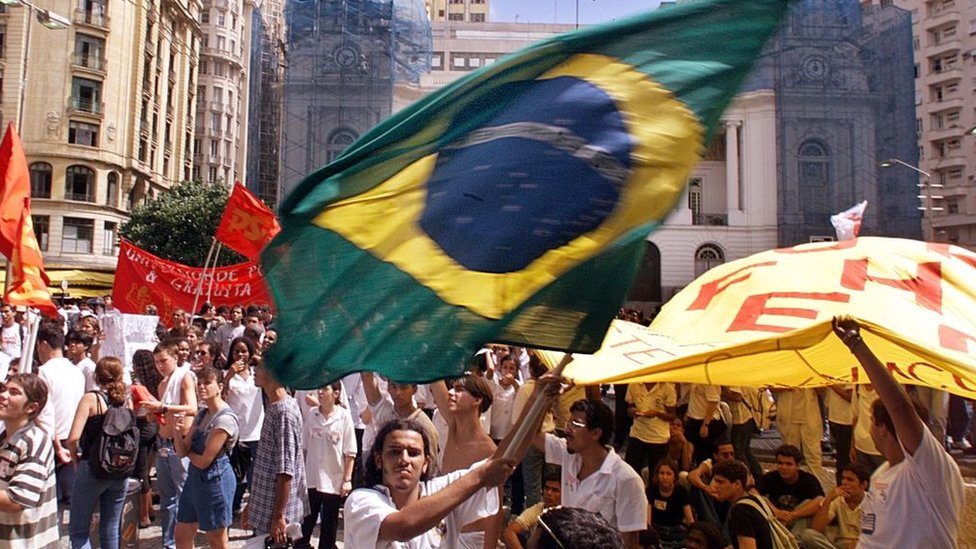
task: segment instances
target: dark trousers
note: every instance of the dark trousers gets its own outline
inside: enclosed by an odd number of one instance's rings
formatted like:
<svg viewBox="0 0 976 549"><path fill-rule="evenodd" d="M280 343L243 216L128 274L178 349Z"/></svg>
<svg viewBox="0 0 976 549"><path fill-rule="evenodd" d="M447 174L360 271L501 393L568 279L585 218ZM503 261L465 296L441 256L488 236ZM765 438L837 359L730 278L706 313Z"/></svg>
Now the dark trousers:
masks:
<svg viewBox="0 0 976 549"><path fill-rule="evenodd" d="M633 422L633 419L627 414L626 392L627 394L628 384L614 384L614 404L615 424L613 445L619 450L627 439Z"/></svg>
<svg viewBox="0 0 976 549"><path fill-rule="evenodd" d="M761 466L751 450L751 439L756 431L755 420L750 418L746 423L733 425L730 431L731 442L735 451L736 457L745 463L754 479L758 480L763 474Z"/></svg>
<svg viewBox="0 0 976 549"><path fill-rule="evenodd" d="M655 467L658 462L668 454L668 443L655 444L645 442L631 436L627 443L627 448L625 458L626 463L632 467L639 475L643 467L648 467L649 471L648 479L651 483Z"/></svg>
<svg viewBox="0 0 976 549"><path fill-rule="evenodd" d="M236 463L235 474L237 477L237 483L233 503L233 509L235 513L241 508L243 497L245 490L249 490L253 473L254 461L256 454L257 446L259 441L249 441L236 444L232 452L231 459L232 464Z"/></svg>
<svg viewBox="0 0 976 549"><path fill-rule="evenodd" d="M700 437L700 429L704 420L688 418L686 419L685 434L686 439L694 445L694 462L699 463L711 457L714 449L714 443L726 432L726 424L720 419L713 420L709 422L708 435L704 438Z"/></svg>
<svg viewBox="0 0 976 549"><path fill-rule="evenodd" d="M336 541L339 511L343 503L343 498L336 494L325 494L313 489L308 489L309 513L302 521L302 532L303 540L300 546L309 548L312 533L317 521L321 519L320 533L318 545L318 549L336 549Z"/></svg>
<svg viewBox="0 0 976 549"><path fill-rule="evenodd" d="M960 443L968 433L971 420L971 414L965 398L952 394L949 396L947 434L952 437L954 443Z"/></svg>
<svg viewBox="0 0 976 549"><path fill-rule="evenodd" d="M843 468L851 463L849 454L851 446L853 426L829 422L829 428L832 440L836 453L836 483L840 486L841 475Z"/></svg>

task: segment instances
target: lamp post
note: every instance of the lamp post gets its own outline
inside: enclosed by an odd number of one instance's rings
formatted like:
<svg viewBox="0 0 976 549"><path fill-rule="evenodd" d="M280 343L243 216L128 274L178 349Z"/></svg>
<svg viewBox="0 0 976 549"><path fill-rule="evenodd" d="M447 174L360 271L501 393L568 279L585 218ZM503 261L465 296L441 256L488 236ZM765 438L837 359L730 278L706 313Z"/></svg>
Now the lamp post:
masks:
<svg viewBox="0 0 976 549"><path fill-rule="evenodd" d="M890 158L881 162L880 167L885 168L892 167L898 165L908 168L920 174L924 178L917 185L923 194L916 195L920 201L918 208L923 212L923 237L925 241L930 242L934 241L934 232L932 224L931 213L925 212L940 211L944 211L943 207L934 205L933 200L940 200L944 198L942 195L933 195L931 189L936 188L943 188L942 183L932 183L930 180L931 174L913 165L896 158Z"/></svg>
<svg viewBox="0 0 976 549"><path fill-rule="evenodd" d="M37 21L47 28L55 30L66 29L70 24L69 19L47 9L41 8L26 0L0 0L0 4L8 6L24 6L30 12L25 19L26 25L24 48L22 59L22 66L21 83L18 101L18 110L17 131L23 136L24 105L27 92L28 70L29 54L31 38L32 20L31 16L35 16Z"/></svg>

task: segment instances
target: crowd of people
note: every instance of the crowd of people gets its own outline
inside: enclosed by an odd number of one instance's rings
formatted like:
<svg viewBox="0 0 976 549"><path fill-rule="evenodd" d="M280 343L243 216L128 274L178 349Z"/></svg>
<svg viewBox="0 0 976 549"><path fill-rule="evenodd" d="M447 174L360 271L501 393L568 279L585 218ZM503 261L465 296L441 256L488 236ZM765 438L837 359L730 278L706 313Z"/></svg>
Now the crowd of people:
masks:
<svg viewBox="0 0 976 549"><path fill-rule="evenodd" d="M39 324L32 360L21 356L26 333L18 312L7 304L0 307L0 379L6 379L0 391L0 539L5 547L55 547L65 534L74 548L90 547L93 514L98 513L100 547L119 548L119 524L131 477L140 481L139 527L159 521L163 548L191 548L201 531L210 547L229 547L229 528L237 516L242 527L274 543L310 547L317 526L318 549L337 548L340 530L346 548L671 548L779 548L956 547L962 503L962 477L948 453L945 422L950 403L921 391L929 407L896 382L864 343L853 319L835 319L835 332L867 374L869 385L773 390L782 445L775 450L775 467L765 473L750 448L751 438L768 419L770 398L764 389L644 382L603 388L575 386L552 374L530 349L491 344L474 356L464 377L422 385L408 384L363 371L314 390L291 391L264 367L262 357L277 340L274 317L268 306L204 307L192 317L180 308L156 328L156 347L135 352L128 362L101 353L100 315L114 313L108 298ZM823 468L822 443L825 422L836 451L836 476L828 479ZM541 415L529 413L536 401L545 403Z"/></svg>

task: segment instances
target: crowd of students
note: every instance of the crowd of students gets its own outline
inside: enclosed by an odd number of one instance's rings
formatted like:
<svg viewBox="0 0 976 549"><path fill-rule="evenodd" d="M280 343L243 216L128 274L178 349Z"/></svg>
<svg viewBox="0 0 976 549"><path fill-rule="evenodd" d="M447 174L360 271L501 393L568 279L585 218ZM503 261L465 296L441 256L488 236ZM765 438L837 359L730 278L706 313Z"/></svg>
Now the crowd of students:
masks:
<svg viewBox="0 0 976 549"><path fill-rule="evenodd" d="M141 480L140 528L159 520L163 548L190 548L202 530L210 547L229 547L228 529L238 514L243 527L274 542L309 547L318 524L318 549L337 547L340 517L345 548L625 547L846 548L913 546L905 540L923 540L935 547L955 547L962 501L962 477L937 436L925 429L927 411L888 374L860 338L856 322L838 318L834 330L869 375L869 385L775 391L782 445L775 450L775 469L764 473L749 445L769 408L765 392L754 388L642 383L612 387L617 406L605 387L577 387L553 376L529 349L492 345L476 354L465 377L426 385L403 384L364 371L315 390L290 391L263 367L261 357L276 340L273 315L267 307L204 308L192 318L181 309L157 329L158 345L132 356L130 370L118 358L100 355L99 314L112 313L110 301L100 310L67 311L59 322L43 322L37 330L36 373L19 373L24 334L13 309L2 305L0 369L7 365L0 406L5 432L0 443L0 539L8 547L54 547L65 533L74 548L89 547L92 515L98 511L100 546L119 547L119 524L129 476ZM131 473L115 479L100 469L103 430L109 410L131 410L137 430ZM836 487L825 490L821 454L823 400L837 453ZM528 402L546 401L546 413L528 418ZM531 435L518 446L513 434L525 422ZM152 516L153 490L159 496L159 517ZM66 532L61 513L71 510ZM924 523L904 527L909 516Z"/></svg>

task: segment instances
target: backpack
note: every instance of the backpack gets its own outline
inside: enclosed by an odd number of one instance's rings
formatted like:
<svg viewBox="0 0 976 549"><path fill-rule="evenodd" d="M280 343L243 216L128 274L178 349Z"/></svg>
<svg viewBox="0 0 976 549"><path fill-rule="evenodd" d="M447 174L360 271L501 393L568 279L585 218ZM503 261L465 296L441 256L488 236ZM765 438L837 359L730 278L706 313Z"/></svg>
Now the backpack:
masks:
<svg viewBox="0 0 976 549"><path fill-rule="evenodd" d="M107 409L103 417L101 429L96 432L90 443L88 460L93 477L100 479L126 479L134 472L139 446L140 434L136 421L136 414L125 404L118 406L108 405L107 396L98 392L99 400L105 399Z"/></svg>
<svg viewBox="0 0 976 549"><path fill-rule="evenodd" d="M771 511L762 499L758 502L752 499L744 498L736 502L747 505L758 511L767 521L769 525L772 544L774 549L799 549L800 547L796 537L792 534L788 528L776 519Z"/></svg>

